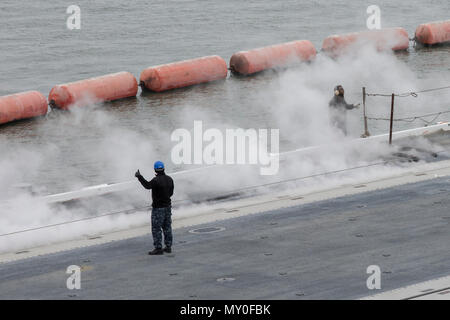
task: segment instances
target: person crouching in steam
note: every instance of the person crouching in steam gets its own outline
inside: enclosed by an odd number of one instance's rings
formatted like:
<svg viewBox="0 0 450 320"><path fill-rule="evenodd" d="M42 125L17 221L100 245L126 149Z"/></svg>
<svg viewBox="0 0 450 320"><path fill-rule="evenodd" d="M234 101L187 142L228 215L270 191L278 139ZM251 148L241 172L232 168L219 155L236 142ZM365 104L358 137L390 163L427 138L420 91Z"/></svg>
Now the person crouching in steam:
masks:
<svg viewBox="0 0 450 320"><path fill-rule="evenodd" d="M359 104L349 104L345 101L344 94L344 89L341 85L337 85L334 89L334 96L329 103L330 113L330 117L332 126L342 131L347 136L346 114L347 110L351 110L357 108L359 108Z"/></svg>

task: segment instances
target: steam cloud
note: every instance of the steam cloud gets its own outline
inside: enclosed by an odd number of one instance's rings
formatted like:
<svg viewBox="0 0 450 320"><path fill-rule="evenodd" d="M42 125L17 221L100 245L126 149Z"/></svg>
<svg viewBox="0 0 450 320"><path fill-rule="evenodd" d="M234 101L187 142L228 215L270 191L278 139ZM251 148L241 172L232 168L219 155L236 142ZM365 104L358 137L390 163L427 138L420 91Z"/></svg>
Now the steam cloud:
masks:
<svg viewBox="0 0 450 320"><path fill-rule="evenodd" d="M392 153L393 149L384 144L351 146L345 143L363 133L361 110L347 112L350 137L345 137L330 126L328 116L328 103L333 94L332 89L337 84L343 85L346 91L346 100L350 103L361 103L361 87L365 86L369 92L396 93L448 84L450 78L444 75L440 78L420 79L400 59L389 52L377 52L374 48L365 47L351 55L334 60L319 54L314 62L279 72L269 72L247 80L229 79L222 87L225 97L233 97L234 105L229 105L232 110L246 110L250 103L258 116L235 122L200 106L189 104L175 106L166 112L164 126L152 121L145 130L124 128L120 124L121 110L112 112L105 106L74 109L69 113L52 112L37 128L44 139L35 145L21 145L0 136L2 155L0 162L0 192L2 196L0 234L88 217L116 210L128 210L148 204L149 196L137 183L134 189L103 199L90 199L86 203L82 201L73 207L51 206L38 201L26 191L18 188L17 183L33 181L34 189L42 194L74 190L95 184L130 180L138 167L147 179L152 178L151 164L156 160L164 160L168 167L167 172L196 168L196 166L175 167L170 164L171 132L177 128L192 128L194 120L202 120L206 126L220 129L255 126L280 129L281 148L285 150L320 145L327 145L308 155L292 154L282 160L279 175L264 178L258 174L258 168L249 166L215 166L185 174L175 175L175 201L201 199L229 193L236 189L372 163ZM140 214L129 215L123 214L2 237L0 241L0 252L20 249L148 223L149 217L144 209ZM390 175L405 169L397 166L378 166L337 175L300 180L286 184L267 187L264 191L298 188L303 192L310 192L346 182L355 182L366 179ZM417 98L401 99L396 100L396 118L439 111L448 100L448 95L421 95ZM390 103L386 98L367 98L368 114L387 117ZM76 166L69 166L53 161L70 148L76 148ZM185 217L209 209L204 203L196 207L174 209L174 217ZM387 133L388 123L371 121L369 127L372 134ZM58 171L56 182L45 186L38 184L41 176ZM242 96L242 86L257 82L258 89L249 89L236 105L236 96ZM435 149L428 141L420 138L417 142L420 148ZM67 135L63 143L57 143L55 137L66 134L68 130L78 133ZM145 97L137 97L136 108L145 105ZM397 126L397 130L420 125L416 123Z"/></svg>

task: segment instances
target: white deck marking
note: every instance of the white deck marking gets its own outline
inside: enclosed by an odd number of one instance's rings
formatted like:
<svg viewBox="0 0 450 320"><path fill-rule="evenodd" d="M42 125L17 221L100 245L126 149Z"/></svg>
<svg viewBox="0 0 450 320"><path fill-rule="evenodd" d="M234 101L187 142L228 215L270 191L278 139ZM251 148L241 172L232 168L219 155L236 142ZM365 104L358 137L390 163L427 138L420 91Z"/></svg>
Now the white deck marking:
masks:
<svg viewBox="0 0 450 320"><path fill-rule="evenodd" d="M450 276L440 278L408 286L389 291L384 292L374 295L362 298L361 300L450 300Z"/></svg>

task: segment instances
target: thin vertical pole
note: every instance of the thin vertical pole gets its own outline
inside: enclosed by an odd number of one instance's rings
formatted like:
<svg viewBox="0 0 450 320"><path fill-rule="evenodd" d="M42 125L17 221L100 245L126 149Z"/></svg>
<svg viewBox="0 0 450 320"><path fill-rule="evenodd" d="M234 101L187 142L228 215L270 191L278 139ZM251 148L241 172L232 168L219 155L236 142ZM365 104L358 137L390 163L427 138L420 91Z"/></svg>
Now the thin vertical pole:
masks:
<svg viewBox="0 0 450 320"><path fill-rule="evenodd" d="M392 143L392 138L393 124L394 106L394 93L392 93L391 100L391 109L390 124L389 141L390 146Z"/></svg>
<svg viewBox="0 0 450 320"><path fill-rule="evenodd" d="M363 137L367 137L371 135L370 134L368 131L367 117L366 112L366 88L364 87L362 88L363 94L363 106L364 124L364 133Z"/></svg>

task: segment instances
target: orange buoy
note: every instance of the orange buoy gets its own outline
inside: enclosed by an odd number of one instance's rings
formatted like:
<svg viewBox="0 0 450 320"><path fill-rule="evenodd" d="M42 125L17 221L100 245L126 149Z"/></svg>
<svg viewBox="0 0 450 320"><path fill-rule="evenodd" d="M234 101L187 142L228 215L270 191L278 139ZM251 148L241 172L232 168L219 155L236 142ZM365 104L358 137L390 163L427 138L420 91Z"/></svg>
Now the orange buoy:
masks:
<svg viewBox="0 0 450 320"><path fill-rule="evenodd" d="M313 44L308 40L300 40L254 49L247 51L241 51L233 54L230 60L230 69L234 72L244 75L252 74L258 72L268 69L279 67L285 67L298 62L312 60L316 55L316 50Z"/></svg>
<svg viewBox="0 0 450 320"><path fill-rule="evenodd" d="M226 63L224 59L218 56L209 56L205 57L188 60L162 65L150 67L142 71L140 77L140 84L149 90L159 92L171 89L179 88L226 78L228 72Z"/></svg>
<svg viewBox="0 0 450 320"><path fill-rule="evenodd" d="M450 42L450 20L446 20L448 21L434 22L422 24L418 26L415 32L415 38L417 42L428 45L439 44L443 43Z"/></svg>
<svg viewBox="0 0 450 320"><path fill-rule="evenodd" d="M51 106L66 110L73 106L84 106L90 103L96 103L104 101L111 101L128 97L136 96L138 89L136 78L130 72L121 72L112 74L65 84L53 86L49 94L48 100Z"/></svg>
<svg viewBox="0 0 450 320"><path fill-rule="evenodd" d="M31 118L44 115L47 113L48 107L47 101L45 97L39 92L35 91L29 91L27 92L19 93L0 97L0 124L2 124L17 120Z"/></svg>
<svg viewBox="0 0 450 320"><path fill-rule="evenodd" d="M409 46L409 39L407 31L402 28L388 28L384 29L367 31L351 33L342 35L333 35L328 37L323 41L322 50L332 55L338 55L344 53L351 48L355 48L355 46L362 46L368 44L375 45L376 48L381 51L391 50L395 51L400 50L406 50Z"/></svg>

